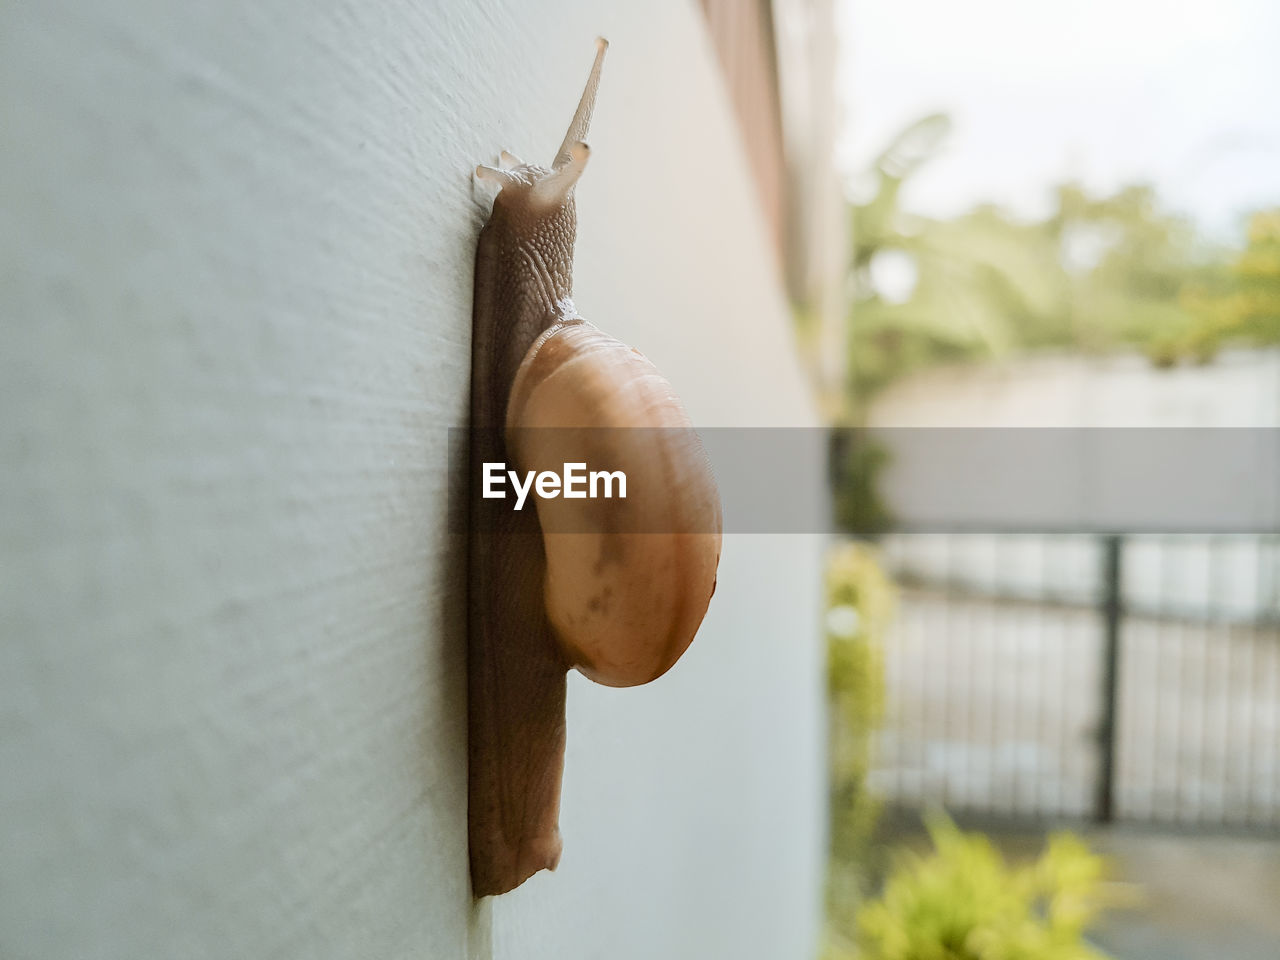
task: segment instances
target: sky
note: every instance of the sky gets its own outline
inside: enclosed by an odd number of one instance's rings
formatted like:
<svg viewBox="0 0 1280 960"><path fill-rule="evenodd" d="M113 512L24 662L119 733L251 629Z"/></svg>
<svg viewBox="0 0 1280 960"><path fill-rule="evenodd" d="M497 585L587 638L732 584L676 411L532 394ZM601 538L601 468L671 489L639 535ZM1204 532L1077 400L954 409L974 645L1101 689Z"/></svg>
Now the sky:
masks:
<svg viewBox="0 0 1280 960"><path fill-rule="evenodd" d="M1058 0L839 0L843 131L838 159L855 195L859 177L898 130L923 115L941 110L950 114L954 126L944 148L904 187L903 206L926 216L950 216L989 201L1022 216L1042 216L1050 210L1051 186L1068 178L1105 192L1133 182L1153 183L1165 207L1193 218L1208 238L1242 240L1244 216L1258 207L1280 205L1280 0Z"/></svg>

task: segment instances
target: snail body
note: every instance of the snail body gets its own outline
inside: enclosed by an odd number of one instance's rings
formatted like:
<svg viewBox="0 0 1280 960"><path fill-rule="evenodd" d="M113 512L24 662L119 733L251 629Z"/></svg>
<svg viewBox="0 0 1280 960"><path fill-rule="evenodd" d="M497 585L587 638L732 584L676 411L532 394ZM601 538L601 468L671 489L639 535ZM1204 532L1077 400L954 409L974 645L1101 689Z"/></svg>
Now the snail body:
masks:
<svg viewBox="0 0 1280 960"><path fill-rule="evenodd" d="M601 39L587 85L564 141L550 169L524 163L504 152L504 168L479 167L476 175L501 186L478 244L473 322L471 477L475 480L483 463L512 460L524 471L554 470L585 455L626 476L626 499L544 499L534 511L513 512L505 502L470 496L469 619L469 822L473 892L478 896L509 891L537 870L555 868L561 847L557 821L565 735L565 672L575 668L600 684L627 686L649 682L667 671L693 640L714 590L721 540L720 497L704 450L674 389L644 356L579 317L572 301L572 258L576 224L573 190L590 154L585 142L606 45Z"/></svg>

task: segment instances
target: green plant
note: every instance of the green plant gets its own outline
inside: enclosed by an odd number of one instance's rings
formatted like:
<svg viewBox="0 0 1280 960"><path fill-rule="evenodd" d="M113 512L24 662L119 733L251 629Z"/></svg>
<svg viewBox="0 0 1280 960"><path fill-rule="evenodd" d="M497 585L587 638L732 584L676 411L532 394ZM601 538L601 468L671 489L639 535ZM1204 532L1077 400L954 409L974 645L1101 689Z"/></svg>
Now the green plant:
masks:
<svg viewBox="0 0 1280 960"><path fill-rule="evenodd" d="M856 920L860 960L1102 960L1106 957L1083 940L1085 931L1113 897L1105 881L1106 863L1073 834L1065 832L1051 836L1041 856L1030 865L1010 867L985 835L960 831L950 820L939 814L927 822L934 850L926 855L906 853L888 878L880 898L863 905Z"/></svg>
<svg viewBox="0 0 1280 960"><path fill-rule="evenodd" d="M890 465L891 455L888 447L865 431L846 428L834 431L832 436L831 461L835 471L833 502L836 521L840 529L855 535L874 535L883 533L892 527L892 515L879 492L883 471Z"/></svg>
<svg viewBox="0 0 1280 960"><path fill-rule="evenodd" d="M881 806L868 792L866 782L872 759L872 740L885 708L883 637L894 613L895 588L884 572L875 548L862 542L848 542L832 549L828 557L826 583L830 767L831 855L828 890L830 906L841 905L842 911L831 910L834 923L848 916L847 906L864 896L869 865L870 840Z"/></svg>

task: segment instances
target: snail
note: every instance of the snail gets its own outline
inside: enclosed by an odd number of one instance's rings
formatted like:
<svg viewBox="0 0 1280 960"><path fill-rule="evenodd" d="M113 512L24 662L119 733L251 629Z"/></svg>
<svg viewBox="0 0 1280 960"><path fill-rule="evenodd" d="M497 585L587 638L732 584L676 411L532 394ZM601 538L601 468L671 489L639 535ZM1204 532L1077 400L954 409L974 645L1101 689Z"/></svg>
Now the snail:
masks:
<svg viewBox="0 0 1280 960"><path fill-rule="evenodd" d="M576 229L574 188L591 152L585 143L607 44L602 38L577 110L550 169L527 163L504 151L501 167L478 166L476 176L500 187L478 241L473 305L468 600L469 829L472 888L476 897L507 892L539 870L556 868L562 847L557 818L564 758L566 673L572 668L610 687L643 684L664 674L692 642L714 593L722 532L720 497L706 454L674 389L647 358L580 317L572 301L572 260ZM539 499L535 510L513 510L509 501L483 498L475 489L483 464L512 461L523 471L556 470L587 455L627 478L626 500Z"/></svg>

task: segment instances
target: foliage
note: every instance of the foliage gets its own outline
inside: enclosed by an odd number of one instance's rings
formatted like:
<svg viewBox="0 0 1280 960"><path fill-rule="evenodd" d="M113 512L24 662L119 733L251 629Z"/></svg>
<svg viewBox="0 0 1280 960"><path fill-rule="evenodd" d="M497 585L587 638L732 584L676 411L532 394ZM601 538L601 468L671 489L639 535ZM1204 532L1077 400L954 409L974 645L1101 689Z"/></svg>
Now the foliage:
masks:
<svg viewBox="0 0 1280 960"><path fill-rule="evenodd" d="M1179 352L1203 360L1211 359L1224 342L1240 341L1254 345L1265 345L1280 342L1280 209L1256 213L1250 220L1246 247L1227 271L1227 281L1211 285L1205 282L1189 286L1183 293L1182 304L1196 319L1184 342L1174 345Z"/></svg>
<svg viewBox="0 0 1280 960"><path fill-rule="evenodd" d="M1105 862L1067 831L1051 836L1038 860L1026 866L1010 867L983 834L962 832L949 820L939 815L928 822L934 849L929 855L904 854L878 899L863 906L858 917L858 940L861 960L1104 960L1105 956L1092 948L1082 939L1088 927L1114 898L1106 884Z"/></svg>
<svg viewBox="0 0 1280 960"><path fill-rule="evenodd" d="M887 445L861 430L845 428L832 431L831 462L840 480L834 485L833 502L836 523L841 530L863 536L881 534L892 527L892 515L880 493L880 477L891 460L891 452Z"/></svg>
<svg viewBox="0 0 1280 960"><path fill-rule="evenodd" d="M1143 350L1158 364L1207 359L1225 342L1238 340L1257 345L1280 343L1280 210L1254 216L1246 250L1232 262L1230 252L1202 243L1191 224L1162 210L1153 189L1138 184L1101 198L1070 182L1056 188L1054 212L1042 220L1021 221L989 205L947 220L908 217L898 203L904 181L938 152L948 129L946 118L935 114L907 127L874 164L875 194L850 208L854 241L851 269L853 300L848 341L851 403L855 410L895 379L934 364L1004 356L1017 351L1058 348L1095 352L1128 346ZM877 280L877 268L895 259L915 272L908 289L891 296Z"/></svg>
<svg viewBox="0 0 1280 960"><path fill-rule="evenodd" d="M850 541L833 549L829 555L826 574L828 687L830 705L831 823L831 865L828 896L832 904L855 904L865 890L868 846L879 812L879 803L866 790L866 780L872 758L872 738L882 719L885 703L883 638L893 615L896 599L894 587L882 568L874 546Z"/></svg>

